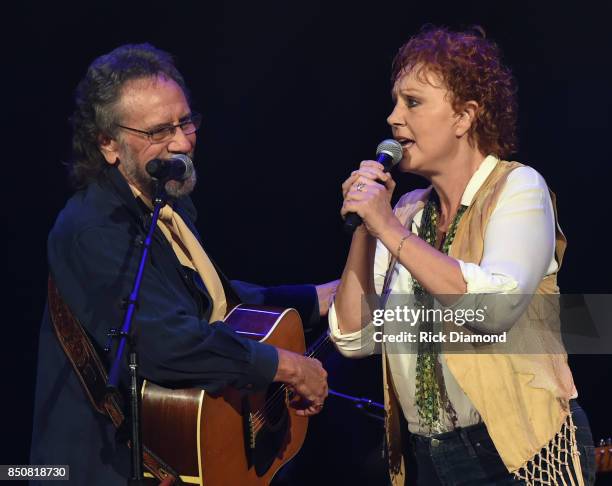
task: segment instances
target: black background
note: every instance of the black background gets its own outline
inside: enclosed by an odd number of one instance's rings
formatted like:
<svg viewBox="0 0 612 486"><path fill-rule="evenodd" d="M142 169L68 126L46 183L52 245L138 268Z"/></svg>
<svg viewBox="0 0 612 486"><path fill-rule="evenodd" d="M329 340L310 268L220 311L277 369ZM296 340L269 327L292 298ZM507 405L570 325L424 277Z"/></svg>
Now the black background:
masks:
<svg viewBox="0 0 612 486"><path fill-rule="evenodd" d="M390 63L396 51L422 24L430 22L460 29L479 23L500 46L519 83L520 149L515 158L540 170L558 196L560 221L570 243L559 281L563 293L611 292L609 250L612 104L610 95L612 46L605 9L582 1L565 4L549 2L419 2L379 0L359 6L357 2L112 2L22 2L3 9L3 151L5 317L3 321L3 447L0 464L26 464L28 460L38 327L44 305L47 270L45 252L46 235L70 193L62 165L69 155L69 119L73 90L92 59L124 43L147 41L174 54L192 92L195 109L205 115L195 159L200 179L194 198L199 211L198 225L208 250L228 276L265 284L321 282L339 277L350 240L343 234L339 215L341 183L360 160L371 157L378 142L390 135L385 120L390 110ZM302 480L325 485L340 477L355 484L378 484L348 471L376 451L381 426L340 399L330 398L322 415L311 420L311 432L297 464ZM612 435L609 392L612 365L610 356L571 356L582 405L589 414L595 439ZM381 400L379 359L375 358L351 362L333 354L326 362L334 389ZM395 173L401 192L423 183L414 176Z"/></svg>

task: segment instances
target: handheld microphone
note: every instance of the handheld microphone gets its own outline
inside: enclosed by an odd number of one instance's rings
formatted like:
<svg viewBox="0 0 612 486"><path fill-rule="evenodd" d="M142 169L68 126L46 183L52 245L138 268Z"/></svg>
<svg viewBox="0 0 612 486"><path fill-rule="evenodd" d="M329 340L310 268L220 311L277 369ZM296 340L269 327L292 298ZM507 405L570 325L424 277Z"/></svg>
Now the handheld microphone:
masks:
<svg viewBox="0 0 612 486"><path fill-rule="evenodd" d="M146 172L152 177L161 181L166 181L171 180L182 181L188 179L192 175L194 168L191 158L183 154L177 154L168 159L153 159L146 164Z"/></svg>
<svg viewBox="0 0 612 486"><path fill-rule="evenodd" d="M376 161L380 163L384 166L384 172L389 172L389 170L401 160L403 150L400 143L393 139L386 139L377 146L376 153ZM362 218L356 213L351 212L347 214L344 224L344 228L345 232L352 234L358 226L362 224ZM376 181L384 185L382 181L378 180Z"/></svg>

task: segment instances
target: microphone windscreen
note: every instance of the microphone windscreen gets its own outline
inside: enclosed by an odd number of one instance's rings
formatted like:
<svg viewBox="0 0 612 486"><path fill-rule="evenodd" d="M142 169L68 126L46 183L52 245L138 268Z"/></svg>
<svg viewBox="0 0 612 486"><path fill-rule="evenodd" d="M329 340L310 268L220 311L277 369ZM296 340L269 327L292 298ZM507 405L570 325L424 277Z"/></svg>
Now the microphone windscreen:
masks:
<svg viewBox="0 0 612 486"><path fill-rule="evenodd" d="M177 154L172 157L172 159L177 159L182 161L185 165L185 171L181 179L182 180L186 180L190 178L194 170L194 167L192 159L188 156L184 154Z"/></svg>
<svg viewBox="0 0 612 486"><path fill-rule="evenodd" d="M377 156L383 153L388 154L392 159L392 165L396 165L402 158L403 154L403 150L400 143L393 139L385 139L377 146L376 153Z"/></svg>
<svg viewBox="0 0 612 486"><path fill-rule="evenodd" d="M148 162L145 168L147 172L151 177L159 179L169 179L181 181L190 178L194 170L194 166L190 157L184 154L177 154L168 159L154 159Z"/></svg>
<svg viewBox="0 0 612 486"><path fill-rule="evenodd" d="M148 174L152 177L158 177L158 175L163 166L163 161L160 159L153 159L146 164L145 168Z"/></svg>

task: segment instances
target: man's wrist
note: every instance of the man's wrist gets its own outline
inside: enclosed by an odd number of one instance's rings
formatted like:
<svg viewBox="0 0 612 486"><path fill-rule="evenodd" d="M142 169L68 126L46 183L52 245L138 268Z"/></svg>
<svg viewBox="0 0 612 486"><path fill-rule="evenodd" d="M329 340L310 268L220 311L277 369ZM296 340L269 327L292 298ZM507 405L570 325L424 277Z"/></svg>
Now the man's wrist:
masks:
<svg viewBox="0 0 612 486"><path fill-rule="evenodd" d="M291 384L295 382L297 377L297 368L295 365L295 358L292 352L280 348L276 348L278 355L278 365L274 381L277 382L281 382Z"/></svg>

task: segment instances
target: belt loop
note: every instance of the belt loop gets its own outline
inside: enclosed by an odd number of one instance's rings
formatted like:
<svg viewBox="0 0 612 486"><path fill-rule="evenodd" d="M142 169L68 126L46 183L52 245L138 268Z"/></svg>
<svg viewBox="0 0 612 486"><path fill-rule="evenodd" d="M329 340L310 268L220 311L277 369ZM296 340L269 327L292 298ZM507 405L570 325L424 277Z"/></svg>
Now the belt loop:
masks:
<svg viewBox="0 0 612 486"><path fill-rule="evenodd" d="M466 448L467 448L469 457L473 458L477 456L476 452L471 442L467 432L465 429L461 428L458 431L460 437L462 441Z"/></svg>

